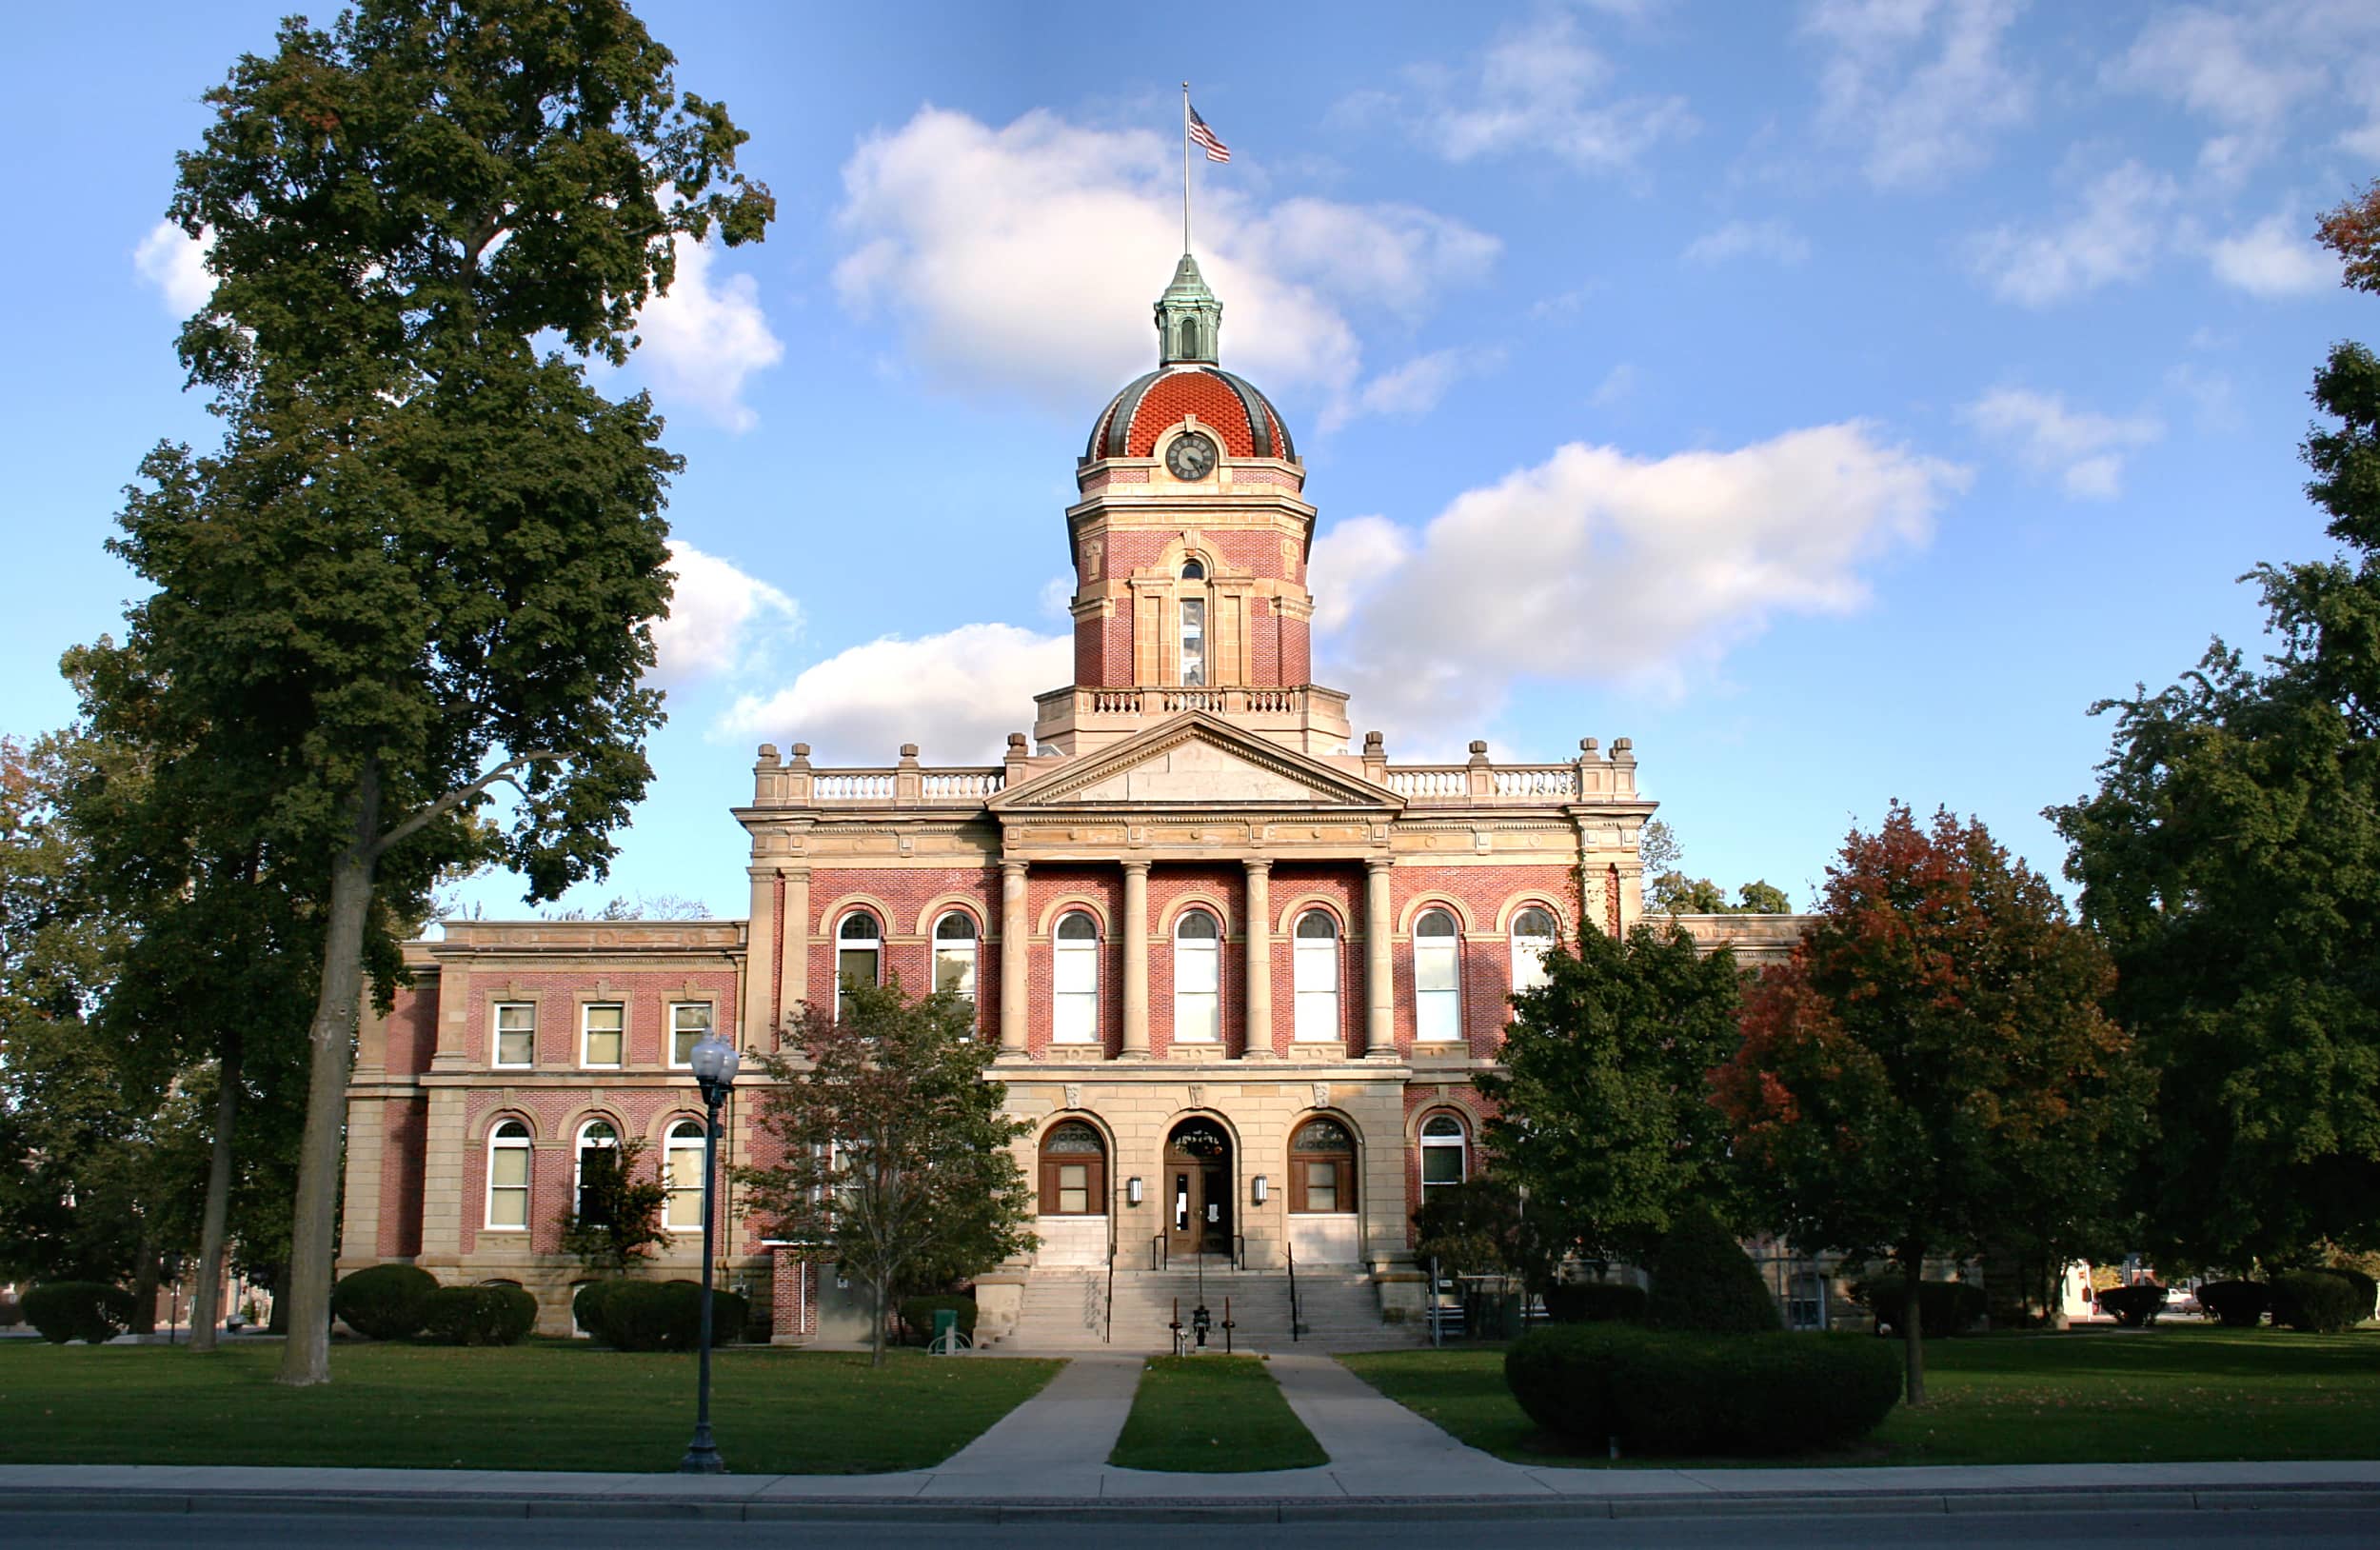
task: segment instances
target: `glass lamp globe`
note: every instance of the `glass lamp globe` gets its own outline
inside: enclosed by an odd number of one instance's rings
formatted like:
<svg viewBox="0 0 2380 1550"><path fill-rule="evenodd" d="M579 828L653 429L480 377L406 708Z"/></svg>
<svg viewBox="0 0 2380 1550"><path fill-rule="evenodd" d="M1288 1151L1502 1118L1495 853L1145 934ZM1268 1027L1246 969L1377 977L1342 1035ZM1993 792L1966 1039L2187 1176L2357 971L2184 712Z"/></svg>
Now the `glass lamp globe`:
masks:
<svg viewBox="0 0 2380 1550"><path fill-rule="evenodd" d="M705 1086L716 1084L724 1087L734 1080L740 1062L740 1055L733 1044L714 1032L697 1042L690 1052L689 1063L698 1081Z"/></svg>

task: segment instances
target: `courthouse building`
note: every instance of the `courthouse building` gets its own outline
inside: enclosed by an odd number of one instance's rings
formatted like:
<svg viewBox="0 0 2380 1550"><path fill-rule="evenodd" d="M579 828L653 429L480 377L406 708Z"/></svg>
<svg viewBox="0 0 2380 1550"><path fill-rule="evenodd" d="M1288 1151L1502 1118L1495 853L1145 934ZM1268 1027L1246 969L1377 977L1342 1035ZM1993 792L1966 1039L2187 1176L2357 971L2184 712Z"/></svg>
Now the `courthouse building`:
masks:
<svg viewBox="0 0 2380 1550"><path fill-rule="evenodd" d="M1620 933L1640 910L1639 831L1652 813L1630 740L1585 738L1558 762L1422 764L1394 762L1378 732L1352 736L1347 695L1313 682L1309 566L1317 518L1290 427L1259 388L1219 364L1220 305L1186 254L1155 308L1160 363L1100 407L1076 467L1080 499L1062 514L1074 566L1074 682L1041 694L996 765L922 765L930 725L880 767L823 767L803 742L759 747L750 803L733 813L748 837L749 915L743 922L454 922L408 950L413 985L365 1029L350 1098L343 1268L404 1259L452 1282L514 1281L540 1294L549 1333L566 1330L573 1262L559 1252L559 1226L589 1155L641 1137L669 1186L663 1275L699 1267L701 1111L685 1055L713 1027L748 1050L770 1050L800 1005L831 998L840 978L949 986L970 996L1014 1114L1031 1123L1018 1154L1038 1193L1039 1250L979 1283L984 1333L997 1336L1039 1305L1104 1339L1112 1313L1086 1311L1112 1265L1126 1283L1195 1265L1238 1279L1251 1327L1291 1259L1311 1285L1355 1286L1373 1324L1420 1306L1409 1221L1423 1192L1473 1171L1483 1105L1470 1083L1497 1053L1510 992L1536 980L1543 950L1582 926ZM832 1326L838 1278L747 1211L731 1193L720 1265L790 1341ZM748 1080L731 1113L729 1157L752 1158L757 1106ZM1755 959L1779 951L1790 937L1781 919L1731 928Z"/></svg>

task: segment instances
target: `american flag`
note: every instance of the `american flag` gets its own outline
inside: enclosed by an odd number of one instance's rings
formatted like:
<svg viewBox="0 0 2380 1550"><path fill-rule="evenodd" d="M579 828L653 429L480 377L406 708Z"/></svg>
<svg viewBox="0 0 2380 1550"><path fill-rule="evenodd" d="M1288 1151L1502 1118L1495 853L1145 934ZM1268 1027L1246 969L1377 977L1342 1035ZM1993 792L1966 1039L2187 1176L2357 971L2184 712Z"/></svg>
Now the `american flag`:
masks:
<svg viewBox="0 0 2380 1550"><path fill-rule="evenodd" d="M1219 138L1192 107L1189 110L1189 137L1203 149L1207 159L1213 162L1227 163L1232 159L1229 148Z"/></svg>

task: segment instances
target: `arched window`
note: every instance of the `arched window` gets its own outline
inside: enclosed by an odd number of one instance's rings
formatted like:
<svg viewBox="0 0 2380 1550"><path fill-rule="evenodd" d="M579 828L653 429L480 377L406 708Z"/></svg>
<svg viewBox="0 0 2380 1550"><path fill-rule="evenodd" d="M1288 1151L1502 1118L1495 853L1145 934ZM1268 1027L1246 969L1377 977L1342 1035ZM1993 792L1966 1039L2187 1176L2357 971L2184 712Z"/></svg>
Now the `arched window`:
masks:
<svg viewBox="0 0 2380 1550"><path fill-rule="evenodd" d="M1512 922L1511 935L1513 989L1517 992L1542 986L1549 978L1542 960L1556 945L1556 923L1550 911L1537 905L1521 909Z"/></svg>
<svg viewBox="0 0 2380 1550"><path fill-rule="evenodd" d="M1194 358L1199 355L1197 321L1193 318L1185 318L1180 325L1179 353L1181 357Z"/></svg>
<svg viewBox="0 0 2380 1550"><path fill-rule="evenodd" d="M619 1139L617 1129L606 1120L595 1119L581 1124L576 1141L573 1190L577 1213L584 1225L608 1225L609 1214L607 1184L615 1174L619 1159Z"/></svg>
<svg viewBox="0 0 2380 1550"><path fill-rule="evenodd" d="M673 1123L665 1136L663 1182L665 1193L664 1225L670 1230L701 1229L703 1208L704 1135L703 1123L688 1119Z"/></svg>
<svg viewBox="0 0 2380 1550"><path fill-rule="evenodd" d="M1174 946L1174 1039L1179 1043L1214 1043L1220 1039L1220 928L1214 916L1201 910L1185 911L1176 924Z"/></svg>
<svg viewBox="0 0 2380 1550"><path fill-rule="evenodd" d="M531 1132L521 1121L508 1120L498 1124L490 1135L487 1172L486 1227L497 1230L525 1230L528 1227L531 1175Z"/></svg>
<svg viewBox="0 0 2380 1550"><path fill-rule="evenodd" d="M844 917L837 933L838 1015L847 1015L851 1008L849 990L854 984L874 985L880 983L883 947L881 926L874 914L861 909Z"/></svg>
<svg viewBox="0 0 2380 1550"><path fill-rule="evenodd" d="M1293 978L1295 997L1294 1038L1302 1041L1331 1041L1342 1037L1339 1012L1339 966L1338 922L1325 910L1308 910L1297 920L1293 933Z"/></svg>
<svg viewBox="0 0 2380 1550"><path fill-rule="evenodd" d="M978 930L974 918L959 910L942 915L934 926L934 989L959 995L971 1003L975 1000L978 952Z"/></svg>
<svg viewBox="0 0 2380 1550"><path fill-rule="evenodd" d="M1201 561L1194 558L1185 562L1180 570L1180 579L1187 581L1202 581L1206 579L1206 570Z"/></svg>
<svg viewBox="0 0 2380 1550"><path fill-rule="evenodd" d="M1203 686L1206 683L1206 600L1201 596L1183 596L1180 603L1180 683L1185 686Z"/></svg>
<svg viewBox="0 0 2380 1550"><path fill-rule="evenodd" d="M1421 1041L1457 1041L1461 1035L1458 937L1455 920L1450 911L1434 908L1423 913L1415 924L1413 956L1416 994L1417 1038Z"/></svg>
<svg viewBox="0 0 2380 1550"><path fill-rule="evenodd" d="M1290 1153L1291 1212L1308 1214L1349 1214L1357 1210L1354 1171L1355 1150L1354 1139L1342 1124L1329 1117L1309 1120L1293 1136Z"/></svg>
<svg viewBox="0 0 2380 1550"><path fill-rule="evenodd" d="M1097 1129L1084 1122L1063 1121L1045 1134L1041 1146L1041 1213L1046 1215L1104 1215L1107 1190L1104 1143Z"/></svg>
<svg viewBox="0 0 2380 1550"><path fill-rule="evenodd" d="M1467 1176L1467 1138L1462 1123L1454 1116L1442 1113L1429 1117L1423 1123L1420 1139L1422 1194L1425 1201L1432 1190L1461 1183Z"/></svg>
<svg viewBox="0 0 2380 1550"><path fill-rule="evenodd" d="M1100 946L1097 924L1088 913L1074 910L1059 920L1055 935L1052 977L1055 1042L1070 1043L1089 1043L1099 1042Z"/></svg>

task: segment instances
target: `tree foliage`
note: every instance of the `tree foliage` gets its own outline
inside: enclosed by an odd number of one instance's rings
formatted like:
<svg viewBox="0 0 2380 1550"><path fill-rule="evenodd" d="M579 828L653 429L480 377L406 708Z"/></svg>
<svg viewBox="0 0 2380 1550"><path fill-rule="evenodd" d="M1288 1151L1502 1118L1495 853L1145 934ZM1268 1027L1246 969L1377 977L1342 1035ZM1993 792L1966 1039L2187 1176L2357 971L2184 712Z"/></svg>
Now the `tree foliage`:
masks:
<svg viewBox="0 0 2380 1550"><path fill-rule="evenodd" d="M1792 913L1789 896L1763 879L1742 885L1736 902L1731 904L1723 889L1708 878L1694 878L1684 871L1683 848L1670 826L1659 819L1647 822L1639 837L1638 857L1645 878L1645 905L1656 914Z"/></svg>
<svg viewBox="0 0 2380 1550"><path fill-rule="evenodd" d="M1741 1044L1716 1075L1716 1091L1761 1219L1804 1243L1890 1259L1914 1291L1929 1257L1974 1254L1988 1242L2050 1240L2073 1249L2105 1227L2147 1098L2129 1038L2100 1009L2114 979L2105 948L2073 923L2045 879L1993 843L1985 827L1940 811L1927 827L1896 802L1876 834L1852 833L1828 877L1823 908L1788 964L1766 968L1743 1004ZM1910 1320L1909 1399L1923 1401L1921 1335Z"/></svg>
<svg viewBox="0 0 2380 1550"><path fill-rule="evenodd" d="M328 1285L344 1090L367 961L385 996L399 937L440 870L499 856L543 899L607 866L612 839L650 776L642 743L660 719L659 694L641 686L668 591L663 493L679 466L645 396L611 403L585 382L583 357L626 358L638 308L669 286L680 241L758 239L774 210L767 192L734 170L742 135L720 106L675 89L669 55L618 0L364 0L326 30L290 19L270 54L244 56L208 99L215 113L199 149L184 154L170 215L193 239L207 234L213 295L179 336L191 384L213 391L226 434L212 455L163 445L145 461L113 547L156 590L131 609L131 672L106 704L188 754L159 771L172 811L203 816L202 851L302 857L324 908L288 1287L294 1321L282 1381L326 1381ZM472 821L500 783L518 793L502 825Z"/></svg>
<svg viewBox="0 0 2380 1550"><path fill-rule="evenodd" d="M2066 874L2080 885L2081 914L2108 939L2121 972L2115 1008L2161 1073L2160 1133L2136 1182L2151 1250L2170 1260L2245 1270L2252 1261L2299 1262L2325 1240L2352 1248L2380 1247L2380 359L2361 344L2339 344L2316 376L2312 396L2323 416L2303 446L2312 497L2344 552L2332 559L2260 566L2249 577L2263 592L2272 653L2257 664L2218 640L2180 684L2098 705L2117 721L2094 793L2049 812L2071 846ZM2380 290L2380 183L2325 221L2322 234L2348 262L2348 284Z"/></svg>
<svg viewBox="0 0 2380 1550"><path fill-rule="evenodd" d="M903 1292L933 1289L983 1271L1032 1245L1033 1200L1010 1144L1031 1127L1003 1114L1006 1088L983 1076L995 1051L977 1035L973 1002L945 991L911 1001L896 979L883 986L847 984L840 1014L833 1004L805 1004L792 1025L791 1049L761 1059L773 1083L762 1096L759 1127L772 1142L777 1161L738 1169L754 1206L776 1220L775 1236L811 1243L866 1284L874 1297L874 1361L883 1363L890 1309Z"/></svg>
<svg viewBox="0 0 2380 1550"><path fill-rule="evenodd" d="M1527 1211L1566 1245L1592 1260L1642 1260L1685 1202L1711 1197L1724 1182L1726 1126L1707 1099L1706 1073L1735 1046L1739 971L1724 946L1705 957L1683 928L1639 924L1623 942L1587 926L1576 947L1546 954L1547 984L1517 995L1497 1070L1474 1079L1497 1110L1484 1127L1483 1143L1498 1177L1527 1190Z"/></svg>
<svg viewBox="0 0 2380 1550"><path fill-rule="evenodd" d="M639 1137L606 1148L589 1150L582 1159L580 1184L561 1222L560 1243L563 1251L575 1257L590 1276L620 1276L671 1240L662 1222L667 1192L659 1177L642 1166L649 1145Z"/></svg>

